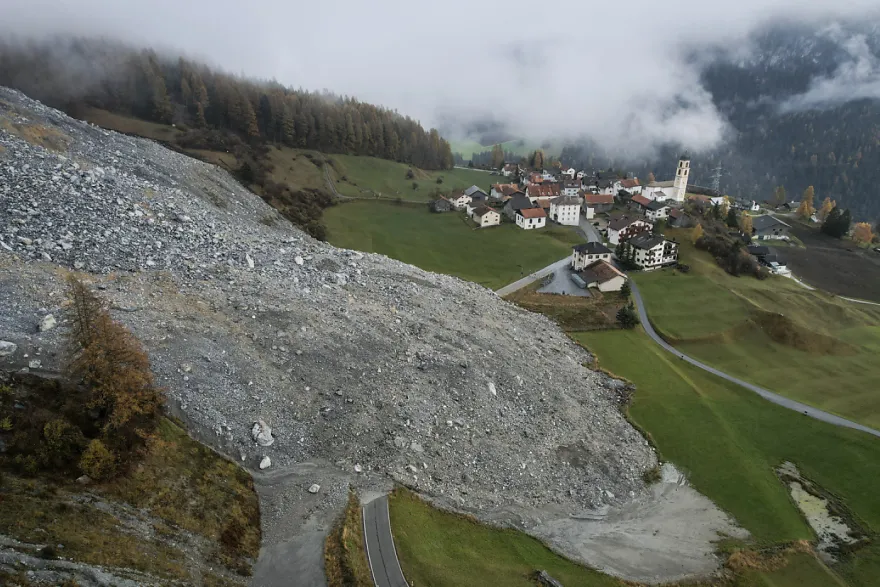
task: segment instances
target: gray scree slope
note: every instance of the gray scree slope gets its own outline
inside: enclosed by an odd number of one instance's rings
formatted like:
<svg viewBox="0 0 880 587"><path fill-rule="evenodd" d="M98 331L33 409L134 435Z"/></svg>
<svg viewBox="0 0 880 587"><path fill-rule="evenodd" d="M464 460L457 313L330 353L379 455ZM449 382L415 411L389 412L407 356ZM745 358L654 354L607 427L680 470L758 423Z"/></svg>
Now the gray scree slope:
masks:
<svg viewBox="0 0 880 587"><path fill-rule="evenodd" d="M561 507L572 511L621 503L643 492L642 473L657 463L651 448L620 414L621 384L581 366L591 358L546 318L516 308L480 286L424 271L378 255L366 255L317 242L280 219L277 213L218 168L172 152L152 142L116 134L79 122L7 88L0 91L0 175L0 339L18 344L18 351L0 359L0 367L23 367L36 356L47 369L60 365L64 290L57 266L85 272L113 306L115 316L134 330L149 351L158 380L168 389L169 404L204 440L253 470L261 493L266 549L311 532L320 537L330 516L343 504L349 482L364 490L385 490L393 478L448 504L475 512L500 506ZM26 128L40 128L53 136L52 151L20 138ZM271 427L272 445L262 447L250 435L254 423L262 419ZM41 334L35 327L47 312L59 318L59 327ZM256 468L269 455L272 466L262 473ZM322 486L318 494L307 493L312 482Z"/></svg>

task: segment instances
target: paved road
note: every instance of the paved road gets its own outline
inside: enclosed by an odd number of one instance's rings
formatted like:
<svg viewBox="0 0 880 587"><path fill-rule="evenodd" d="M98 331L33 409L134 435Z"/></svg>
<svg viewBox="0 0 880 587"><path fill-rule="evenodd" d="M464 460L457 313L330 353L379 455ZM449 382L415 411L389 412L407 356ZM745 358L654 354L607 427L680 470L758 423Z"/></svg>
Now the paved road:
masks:
<svg viewBox="0 0 880 587"><path fill-rule="evenodd" d="M366 504L363 508L363 514L366 552L374 582L377 587L409 587L400 567L392 537L387 496L384 495Z"/></svg>
<svg viewBox="0 0 880 587"><path fill-rule="evenodd" d="M581 213L579 223L580 230L585 234L589 242L597 242L602 243L603 241L597 228L593 225L591 220L587 220L585 216Z"/></svg>
<svg viewBox="0 0 880 587"><path fill-rule="evenodd" d="M648 319L643 300L636 284L630 279L632 292L637 304L641 322L648 335L658 344L666 350L697 367L758 394L765 399L783 407L799 412L815 419L835 425L862 431L880 438L880 431L865 426L782 396L734 377L696 360L684 354L663 340L656 332Z"/></svg>
<svg viewBox="0 0 880 587"><path fill-rule="evenodd" d="M496 290L496 294L501 297L514 292L528 285L533 282L550 274L565 266L571 262L571 257L570 255L521 279L515 282Z"/></svg>

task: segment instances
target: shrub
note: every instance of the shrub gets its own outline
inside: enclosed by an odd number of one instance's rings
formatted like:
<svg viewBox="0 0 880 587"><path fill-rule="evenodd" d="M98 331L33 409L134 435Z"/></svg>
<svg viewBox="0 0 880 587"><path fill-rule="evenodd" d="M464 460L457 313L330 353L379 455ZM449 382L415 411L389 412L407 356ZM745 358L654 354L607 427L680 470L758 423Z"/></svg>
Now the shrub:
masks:
<svg viewBox="0 0 880 587"><path fill-rule="evenodd" d="M7 416L0 420L0 431L8 431L12 430L13 426L12 422L11 417Z"/></svg>
<svg viewBox="0 0 880 587"><path fill-rule="evenodd" d="M417 190L419 186L417 182L413 181L412 184L412 188L413 190Z"/></svg>
<svg viewBox="0 0 880 587"><path fill-rule="evenodd" d="M436 181L437 184L441 184L443 183L443 179L442 177L438 177Z"/></svg>
<svg viewBox="0 0 880 587"><path fill-rule="evenodd" d="M105 445L100 439L93 439L89 443L80 460L80 468L84 474L96 480L105 480L110 478L116 473L116 457Z"/></svg>
<svg viewBox="0 0 880 587"><path fill-rule="evenodd" d="M411 168L407 170L406 175L406 179L413 179L415 176L414 172Z"/></svg>
<svg viewBox="0 0 880 587"><path fill-rule="evenodd" d="M59 418L44 424L42 444L39 450L39 455L43 465L58 468L66 467L72 461L76 460L87 442L80 429L64 419Z"/></svg>
<svg viewBox="0 0 880 587"><path fill-rule="evenodd" d="M635 328L640 322L638 316L632 303L621 308L617 313L616 318L618 323L622 328L629 329Z"/></svg>

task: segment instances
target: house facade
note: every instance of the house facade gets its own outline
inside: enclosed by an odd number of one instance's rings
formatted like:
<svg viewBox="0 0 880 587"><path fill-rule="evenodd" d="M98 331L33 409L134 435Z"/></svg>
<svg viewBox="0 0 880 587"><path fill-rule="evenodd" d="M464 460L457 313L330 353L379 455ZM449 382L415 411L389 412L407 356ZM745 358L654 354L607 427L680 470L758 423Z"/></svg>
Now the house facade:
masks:
<svg viewBox="0 0 880 587"><path fill-rule="evenodd" d="M550 200L550 219L560 224L575 226L579 224L580 220L580 212L581 206L579 197L564 196L560 196Z"/></svg>
<svg viewBox="0 0 880 587"><path fill-rule="evenodd" d="M501 172L504 177L510 177L515 174L517 174L519 170L517 164L507 164L502 168Z"/></svg>
<svg viewBox="0 0 880 587"><path fill-rule="evenodd" d="M689 228L695 226L695 220L685 211L679 208L672 208L669 213L669 217L668 222L669 226L676 228Z"/></svg>
<svg viewBox="0 0 880 587"><path fill-rule="evenodd" d="M572 270L579 271L598 261L611 261L612 257L612 252L601 243L592 242L577 245L573 247L572 264Z"/></svg>
<svg viewBox="0 0 880 587"><path fill-rule="evenodd" d="M471 216L474 221L482 228L492 226L498 226L501 222L501 217L499 212L486 206L480 206L474 210Z"/></svg>
<svg viewBox="0 0 880 587"><path fill-rule="evenodd" d="M582 186L580 182L576 180L566 180L562 182L561 195L565 196L569 196L573 197L578 196L578 194L582 188Z"/></svg>
<svg viewBox="0 0 880 587"><path fill-rule="evenodd" d="M609 243L616 245L626 241L638 235L652 231L652 224L642 217L629 214L624 214L614 217L609 221L607 233Z"/></svg>
<svg viewBox="0 0 880 587"><path fill-rule="evenodd" d="M484 200L488 198L488 194L484 191L475 185L473 185L465 190L464 189L464 194L470 197L474 200L482 199Z"/></svg>
<svg viewBox="0 0 880 587"><path fill-rule="evenodd" d="M465 209L468 203L472 203L472 199L470 196L463 193L459 193L450 196L450 200L453 204L456 210L460 210Z"/></svg>
<svg viewBox="0 0 880 587"><path fill-rule="evenodd" d="M678 257L678 244L672 241L667 240L660 236L649 234L641 234L626 241L633 249L633 260L636 265L642 269L646 270L650 270L677 263Z"/></svg>
<svg viewBox="0 0 880 587"><path fill-rule="evenodd" d="M586 287L591 288L596 288L602 292L613 292L620 291L626 281L626 275L617 269L607 261L601 260L594 262L586 267L577 274Z"/></svg>
<svg viewBox="0 0 880 587"><path fill-rule="evenodd" d="M515 218L517 226L526 230L541 228L546 225L546 214L542 208L526 208L516 212Z"/></svg>
<svg viewBox="0 0 880 587"><path fill-rule="evenodd" d="M670 210L670 206L661 201L656 200L649 203L646 208L645 213L646 217L652 222L656 222L660 220L666 220L669 216Z"/></svg>
<svg viewBox="0 0 880 587"><path fill-rule="evenodd" d="M617 187L618 191L622 190L634 195L642 193L642 187L637 177L632 179L624 179L619 181Z"/></svg>
<svg viewBox="0 0 880 587"><path fill-rule="evenodd" d="M450 200L442 196L430 202L429 207L432 212L437 212L437 213L453 211L455 208L454 204Z"/></svg>
<svg viewBox="0 0 880 587"><path fill-rule="evenodd" d="M561 174L571 180L574 180L577 172L574 168L569 168L561 171Z"/></svg>

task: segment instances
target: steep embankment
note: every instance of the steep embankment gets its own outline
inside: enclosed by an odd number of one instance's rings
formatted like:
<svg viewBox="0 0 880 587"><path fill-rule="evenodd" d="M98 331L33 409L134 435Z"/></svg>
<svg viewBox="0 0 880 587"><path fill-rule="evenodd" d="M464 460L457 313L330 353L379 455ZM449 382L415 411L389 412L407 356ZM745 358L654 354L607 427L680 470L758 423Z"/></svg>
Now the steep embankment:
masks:
<svg viewBox="0 0 880 587"><path fill-rule="evenodd" d="M279 219L277 213L219 169L169 151L149 141L115 134L71 119L13 91L0 89L0 296L0 339L17 343L17 352L0 360L8 367L23 368L39 346L44 368L57 365L63 328L35 337L34 317L65 304L58 267L84 272L148 349L159 382L167 387L171 408L208 442L253 470L261 497L266 560L296 572L315 572L312 554L276 558L281 549L324 534L327 514L340 511L350 482L364 490L385 489L394 478L446 504L479 512L503 506L554 507L575 511L624 501L643 492L642 474L657 463L650 447L620 414L618 385L581 365L590 358L544 317L519 310L480 286L423 271L386 258L337 249L314 240ZM251 433L261 419L272 428L257 441Z"/></svg>

